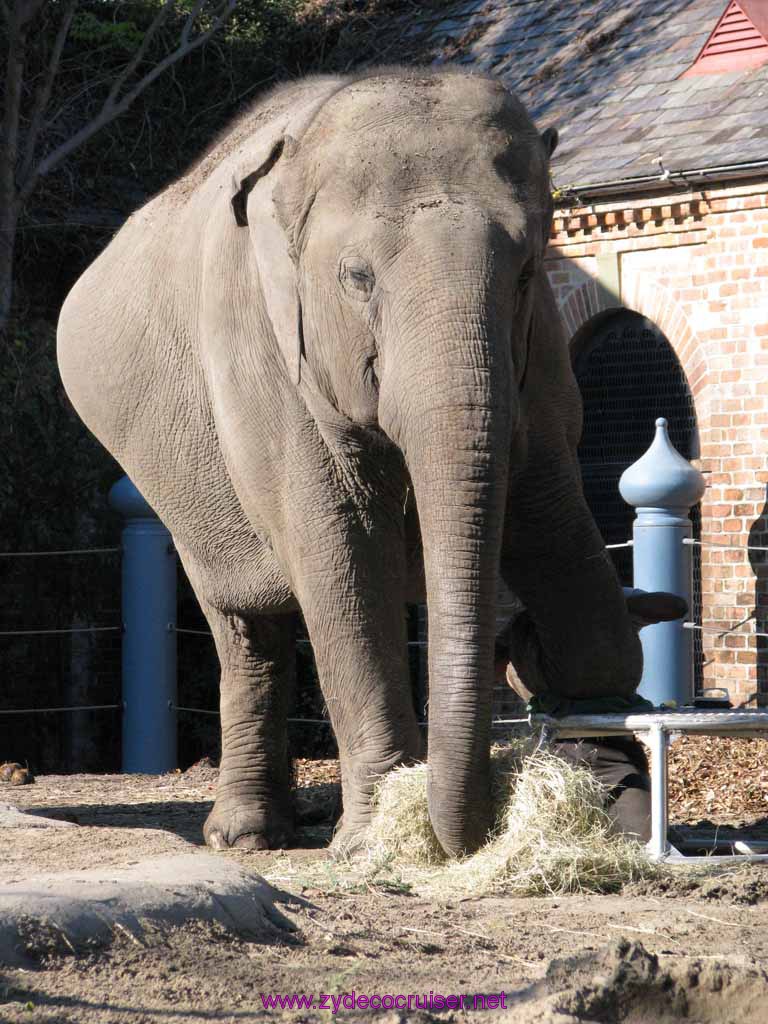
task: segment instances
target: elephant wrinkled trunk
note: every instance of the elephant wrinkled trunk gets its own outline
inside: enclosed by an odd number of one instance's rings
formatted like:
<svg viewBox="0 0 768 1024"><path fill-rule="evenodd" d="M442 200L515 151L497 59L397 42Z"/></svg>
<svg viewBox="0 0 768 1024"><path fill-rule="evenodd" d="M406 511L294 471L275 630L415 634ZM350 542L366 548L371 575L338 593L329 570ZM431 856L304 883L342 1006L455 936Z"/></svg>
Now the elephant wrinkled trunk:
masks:
<svg viewBox="0 0 768 1024"><path fill-rule="evenodd" d="M451 856L475 850L484 841L490 821L490 734L497 581L506 494L513 405L510 344L488 342L487 330L475 328L464 344L456 346L440 367L442 383L416 373L424 386L418 409L405 425L404 452L413 484L422 534L429 623L429 759L428 790L430 819L441 845Z"/></svg>

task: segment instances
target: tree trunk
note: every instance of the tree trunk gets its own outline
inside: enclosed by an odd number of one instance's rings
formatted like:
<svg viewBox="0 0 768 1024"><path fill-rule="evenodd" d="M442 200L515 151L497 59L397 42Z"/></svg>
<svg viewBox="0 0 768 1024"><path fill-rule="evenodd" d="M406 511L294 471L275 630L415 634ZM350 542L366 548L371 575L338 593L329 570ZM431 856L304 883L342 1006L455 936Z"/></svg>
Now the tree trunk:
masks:
<svg viewBox="0 0 768 1024"><path fill-rule="evenodd" d="M0 139L0 338L4 338L11 311L13 292L13 268L16 234L20 209L16 178L20 108L22 85L26 59L26 30L16 5L9 5L7 13L7 59L5 75L5 96L2 139Z"/></svg>
<svg viewBox="0 0 768 1024"><path fill-rule="evenodd" d="M19 210L18 203L14 200L7 202L4 194L0 198L0 338L5 338L11 314L13 299L13 274L16 234L17 230Z"/></svg>

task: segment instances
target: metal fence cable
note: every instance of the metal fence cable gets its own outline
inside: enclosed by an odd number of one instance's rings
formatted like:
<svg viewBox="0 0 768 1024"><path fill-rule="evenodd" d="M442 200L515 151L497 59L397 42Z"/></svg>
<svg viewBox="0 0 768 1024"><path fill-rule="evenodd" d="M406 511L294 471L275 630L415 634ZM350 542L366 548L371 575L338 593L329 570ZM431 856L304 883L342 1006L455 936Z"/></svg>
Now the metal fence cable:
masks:
<svg viewBox="0 0 768 1024"><path fill-rule="evenodd" d="M79 627L63 629L19 630L0 631L0 637L30 636L41 635L59 635L81 633L110 632L123 632L123 626L117 626L111 627L107 626L105 627Z"/></svg>
<svg viewBox="0 0 768 1024"><path fill-rule="evenodd" d="M33 557L60 556L97 554L108 554L121 553L122 547L105 547L103 548L79 549L48 551L29 551L7 552L0 552L0 558Z"/></svg>
<svg viewBox="0 0 768 1024"><path fill-rule="evenodd" d="M744 623L740 623L733 627L727 628L710 627L690 622L684 622L682 628L723 637L730 636L743 636L749 638L753 637L768 638L768 633L762 632L737 632L738 628Z"/></svg>
<svg viewBox="0 0 768 1024"><path fill-rule="evenodd" d="M293 718L289 717L286 721L290 724L307 724L322 725L328 727L332 726L330 720L325 719ZM184 712L202 714L212 716L220 716L220 712L212 710L173 705L172 710ZM492 719L491 725L522 724L528 724L529 718L515 718L513 719ZM419 726L427 726L429 722L423 721L418 721Z"/></svg>
<svg viewBox="0 0 768 1024"><path fill-rule="evenodd" d="M186 707L184 706L172 705L171 710L215 716L220 716L220 712L212 710Z"/></svg>
<svg viewBox="0 0 768 1024"><path fill-rule="evenodd" d="M104 705L80 706L71 706L48 708L5 709L0 709L0 715L30 714L39 713L53 713L104 710L109 710L122 709L122 704L108 704Z"/></svg>
<svg viewBox="0 0 768 1024"><path fill-rule="evenodd" d="M724 549L729 550L736 550L744 552L749 551L753 551L768 552L768 546L748 545L742 545L726 543L721 543L709 541L703 541L691 538L685 538L681 541L684 545Z"/></svg>

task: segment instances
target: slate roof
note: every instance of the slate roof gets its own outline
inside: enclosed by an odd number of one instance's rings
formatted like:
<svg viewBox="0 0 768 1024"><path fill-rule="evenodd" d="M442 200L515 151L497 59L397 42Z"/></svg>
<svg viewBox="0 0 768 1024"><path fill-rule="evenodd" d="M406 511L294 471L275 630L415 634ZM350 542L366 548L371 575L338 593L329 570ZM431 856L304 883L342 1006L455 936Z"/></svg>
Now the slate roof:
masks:
<svg viewBox="0 0 768 1024"><path fill-rule="evenodd" d="M397 52L416 59L453 62L500 76L523 100L540 128L556 125L561 141L553 162L553 178L560 187L619 181L659 173L659 157L668 171L691 170L768 159L768 64L756 70L679 78L695 60L727 4L727 0L491 0L438 3L433 0L391 26L398 43L382 40L387 60Z"/></svg>

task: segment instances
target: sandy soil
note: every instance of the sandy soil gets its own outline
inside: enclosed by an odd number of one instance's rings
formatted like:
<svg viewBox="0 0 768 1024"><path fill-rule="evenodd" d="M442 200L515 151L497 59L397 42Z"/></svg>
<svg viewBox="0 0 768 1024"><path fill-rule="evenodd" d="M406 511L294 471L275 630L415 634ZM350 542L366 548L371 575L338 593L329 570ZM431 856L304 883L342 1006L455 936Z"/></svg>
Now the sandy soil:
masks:
<svg viewBox="0 0 768 1024"><path fill-rule="evenodd" d="M483 899L438 903L412 895L395 885L372 885L357 893L337 885L333 865L328 863L327 884L301 885L300 871L281 881L279 853L223 853L306 899L306 905L282 908L298 929L283 939L248 940L211 925L191 925L140 944L126 935L109 949L77 957L41 948L35 969L0 973L0 1022L175 1022L284 1020L328 1021L332 1012L317 1008L321 994L503 994L507 1010L339 1010L346 1019L400 1021L507 1019L522 1022L689 1020L765 1024L768 998L768 868L752 866L697 879L684 874L635 886L619 895L536 899ZM132 863L150 855L201 848L201 826L214 797L216 771L202 764L186 773L160 777L50 776L22 789L1 788L1 798L22 808L77 822L78 829L8 829L4 837L0 883L42 871ZM331 770L309 764L298 771L304 820L326 817L335 801ZM290 857L294 866L321 858L331 830L328 821L305 823ZM316 1009L265 1009L262 995L313 993Z"/></svg>

